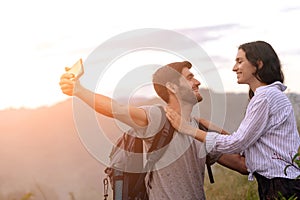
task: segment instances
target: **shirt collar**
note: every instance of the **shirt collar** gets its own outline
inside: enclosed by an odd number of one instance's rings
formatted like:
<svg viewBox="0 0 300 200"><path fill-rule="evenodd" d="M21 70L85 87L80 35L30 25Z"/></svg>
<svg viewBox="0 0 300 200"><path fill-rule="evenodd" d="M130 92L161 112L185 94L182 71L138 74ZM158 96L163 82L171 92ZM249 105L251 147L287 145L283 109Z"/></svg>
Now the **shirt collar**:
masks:
<svg viewBox="0 0 300 200"><path fill-rule="evenodd" d="M270 87L275 87L281 91L282 91L282 92L286 90L287 86L283 85L280 81L277 81L273 83L268 85L258 87L255 92L255 94L258 92L262 91Z"/></svg>

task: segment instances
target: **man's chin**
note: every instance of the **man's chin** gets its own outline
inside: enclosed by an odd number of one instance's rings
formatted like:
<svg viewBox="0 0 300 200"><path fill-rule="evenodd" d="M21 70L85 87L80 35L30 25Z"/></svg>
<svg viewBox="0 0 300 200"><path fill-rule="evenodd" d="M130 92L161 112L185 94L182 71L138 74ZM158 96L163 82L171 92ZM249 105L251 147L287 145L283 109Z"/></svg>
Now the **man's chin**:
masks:
<svg viewBox="0 0 300 200"><path fill-rule="evenodd" d="M199 94L201 93L197 93L196 95L195 93L195 96L197 100L197 102L201 102L203 99L203 97Z"/></svg>
<svg viewBox="0 0 300 200"><path fill-rule="evenodd" d="M198 102L201 102L203 100L202 96L201 96L197 98Z"/></svg>

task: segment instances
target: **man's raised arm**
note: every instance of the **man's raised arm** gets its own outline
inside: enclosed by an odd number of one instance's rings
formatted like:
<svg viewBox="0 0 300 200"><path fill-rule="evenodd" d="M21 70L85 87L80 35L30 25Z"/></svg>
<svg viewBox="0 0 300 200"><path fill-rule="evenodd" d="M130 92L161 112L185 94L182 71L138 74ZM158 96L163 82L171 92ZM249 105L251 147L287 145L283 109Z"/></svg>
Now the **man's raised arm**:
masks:
<svg viewBox="0 0 300 200"><path fill-rule="evenodd" d="M97 112L104 115L108 117L114 118L132 127L142 127L147 126L148 122L146 112L142 109L134 106L128 105L121 105L116 101L109 97L99 94L97 94L83 87L78 80L75 79L73 74L66 73L61 76L59 84L63 93L70 96L75 96L79 98L87 104Z"/></svg>

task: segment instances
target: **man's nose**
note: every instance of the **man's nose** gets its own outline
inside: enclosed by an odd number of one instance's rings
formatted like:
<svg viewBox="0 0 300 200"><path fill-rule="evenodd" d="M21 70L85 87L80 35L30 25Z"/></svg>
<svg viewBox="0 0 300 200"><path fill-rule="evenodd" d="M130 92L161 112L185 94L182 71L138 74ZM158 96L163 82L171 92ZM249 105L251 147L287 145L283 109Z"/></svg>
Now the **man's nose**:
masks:
<svg viewBox="0 0 300 200"><path fill-rule="evenodd" d="M198 86L202 84L201 83L199 80L195 79L194 80L194 84Z"/></svg>

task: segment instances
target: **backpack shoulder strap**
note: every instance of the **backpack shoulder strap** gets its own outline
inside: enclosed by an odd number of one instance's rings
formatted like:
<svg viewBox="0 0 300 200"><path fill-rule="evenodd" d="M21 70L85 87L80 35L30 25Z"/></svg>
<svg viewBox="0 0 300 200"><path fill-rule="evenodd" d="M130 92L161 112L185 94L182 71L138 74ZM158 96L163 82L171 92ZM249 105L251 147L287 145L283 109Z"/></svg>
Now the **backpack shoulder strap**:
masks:
<svg viewBox="0 0 300 200"><path fill-rule="evenodd" d="M152 143L150 148L149 148L148 152L152 152L160 149L164 147L168 144L169 144L173 137L174 129L171 125L168 119L166 119L166 121L163 127L154 137L154 139Z"/></svg>
<svg viewBox="0 0 300 200"><path fill-rule="evenodd" d="M154 137L154 139L151 146L148 151L147 157L147 161L145 167L146 171L151 171L155 163L162 157L165 152L167 148L167 146L171 141L173 137L174 129L168 120L167 119L163 127Z"/></svg>
<svg viewBox="0 0 300 200"><path fill-rule="evenodd" d="M144 168L144 173L141 173L139 178L135 185L134 189L132 190L137 191L138 191L142 184L144 180L145 176L147 172L150 172L149 177L149 182L147 183L151 189L150 181L151 183L152 177L152 170L155 164L162 156L165 152L167 148L168 143L169 144L173 137L174 131L175 130L171 125L171 124L167 118L163 127L154 137L154 139L148 151L146 164ZM162 109L164 108L159 107ZM161 112L164 113L164 112L165 111Z"/></svg>
<svg viewBox="0 0 300 200"><path fill-rule="evenodd" d="M211 167L210 161L210 157L208 154L206 157L206 162L207 170L210 182L210 183L214 183L214 179ZM205 131L209 131L209 129L202 124L198 119L196 119L198 123L198 128L201 130Z"/></svg>

